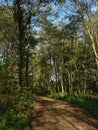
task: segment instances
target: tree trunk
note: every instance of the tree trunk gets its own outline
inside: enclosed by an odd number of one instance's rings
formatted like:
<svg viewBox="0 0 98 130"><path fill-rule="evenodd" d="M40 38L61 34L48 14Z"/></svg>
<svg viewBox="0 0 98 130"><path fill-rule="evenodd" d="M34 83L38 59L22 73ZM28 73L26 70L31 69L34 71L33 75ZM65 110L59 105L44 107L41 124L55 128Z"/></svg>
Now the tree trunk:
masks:
<svg viewBox="0 0 98 130"><path fill-rule="evenodd" d="M21 0L16 0L14 3L14 16L16 20L18 25L19 37L19 43L18 47L19 51L19 73L18 71L19 77L19 86L21 87L21 91L23 87L23 65L24 67L23 63L24 51L24 27L23 23L24 25L23 20L23 11L21 5Z"/></svg>
<svg viewBox="0 0 98 130"><path fill-rule="evenodd" d="M26 72L25 76L26 82L26 86L28 89L29 85L29 80L28 73L29 67L28 69L29 65L29 50L27 50L26 59ZM27 47L27 49L28 49L28 48Z"/></svg>
<svg viewBox="0 0 98 130"><path fill-rule="evenodd" d="M64 86L63 73L63 67L61 65L61 90L63 94L64 92Z"/></svg>

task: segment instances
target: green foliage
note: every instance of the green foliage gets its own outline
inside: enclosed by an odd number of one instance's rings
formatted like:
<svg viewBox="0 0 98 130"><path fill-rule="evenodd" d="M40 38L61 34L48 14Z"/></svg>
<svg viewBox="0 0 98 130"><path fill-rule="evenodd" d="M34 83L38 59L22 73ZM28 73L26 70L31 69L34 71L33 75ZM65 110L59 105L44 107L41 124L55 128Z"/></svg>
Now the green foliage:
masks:
<svg viewBox="0 0 98 130"><path fill-rule="evenodd" d="M28 122L29 124L30 118L30 114L28 113L28 109L32 108L33 110L34 105L34 101L33 96L28 90L28 93L25 92L25 91L21 93L20 94L20 90L17 91L19 92L15 95L6 96L4 100L4 96L2 96L2 98L0 100L0 111L1 115L0 120L0 130L6 130L4 129L11 130L20 130L27 126ZM1 103L2 102L4 103Z"/></svg>
<svg viewBox="0 0 98 130"><path fill-rule="evenodd" d="M24 92L20 94L17 95L15 105L14 103L14 108L17 110L22 112L23 111L27 110L29 108L33 108L34 106L33 107L34 103L33 105L34 101L33 96L28 90L28 93Z"/></svg>
<svg viewBox="0 0 98 130"><path fill-rule="evenodd" d="M98 118L98 96L96 95L91 94L93 95L89 94L85 95L76 95L78 94L71 95L59 93L53 93L53 94L48 97L51 97L57 99L63 100L73 103L82 108L85 110L87 110L85 111L93 115L97 118Z"/></svg>
<svg viewBox="0 0 98 130"><path fill-rule="evenodd" d="M7 110L7 112L0 117L0 130L6 130L4 129L10 130L14 130L12 129L17 130L21 130L22 129L29 123L30 117L31 116L27 115L24 113L18 112L18 113L13 109L11 108Z"/></svg>
<svg viewBox="0 0 98 130"><path fill-rule="evenodd" d="M45 97L48 93L48 92L47 88L41 86L39 87L39 86L33 89L33 93L39 95L45 95Z"/></svg>
<svg viewBox="0 0 98 130"><path fill-rule="evenodd" d="M63 100L65 95L66 94L60 93L56 93L54 92L50 95L47 96L51 97L55 99L59 99Z"/></svg>

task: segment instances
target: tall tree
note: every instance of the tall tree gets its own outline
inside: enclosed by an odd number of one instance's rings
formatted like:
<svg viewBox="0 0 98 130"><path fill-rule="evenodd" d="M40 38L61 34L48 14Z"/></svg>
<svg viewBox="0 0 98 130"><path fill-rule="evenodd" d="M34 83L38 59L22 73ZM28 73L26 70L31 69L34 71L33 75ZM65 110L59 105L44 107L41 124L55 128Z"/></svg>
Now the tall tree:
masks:
<svg viewBox="0 0 98 130"><path fill-rule="evenodd" d="M98 67L98 50L97 52L98 44L98 39L95 28L94 28L93 24L93 20L92 17L93 19L92 15L95 15L96 18L97 13L97 9L98 4L97 1L91 0L89 1L85 0L79 1L73 0L73 2L75 5L76 7L77 5L77 13L79 18L83 24L83 26L85 29L91 41L92 47L95 57L95 59L97 67ZM96 8L96 9L93 13L93 8Z"/></svg>

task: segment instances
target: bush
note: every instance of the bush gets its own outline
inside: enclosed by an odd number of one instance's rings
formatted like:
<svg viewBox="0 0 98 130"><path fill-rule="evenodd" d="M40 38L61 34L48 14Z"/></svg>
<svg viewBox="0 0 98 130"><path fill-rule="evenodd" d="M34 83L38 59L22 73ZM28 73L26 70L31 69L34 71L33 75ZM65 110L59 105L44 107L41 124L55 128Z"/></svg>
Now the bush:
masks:
<svg viewBox="0 0 98 130"><path fill-rule="evenodd" d="M7 110L7 112L0 117L0 130L7 130L5 129L10 130L14 130L12 129L16 130L20 130L24 128L29 122L30 118L30 116L24 113L18 112L17 112L13 109L9 108L11 109Z"/></svg>
<svg viewBox="0 0 98 130"><path fill-rule="evenodd" d="M18 94L14 96L14 99L13 97L7 100L4 100L4 106L3 105L1 102L1 106L3 106L1 109L0 107L0 115L1 113L0 120L0 130L21 130L25 127L26 127L30 120L30 116L31 115L27 114L27 110L30 108L33 108L34 102L34 100L32 95L29 91L28 93L24 91L25 92L20 93L16 93ZM4 108L5 110L2 109Z"/></svg>

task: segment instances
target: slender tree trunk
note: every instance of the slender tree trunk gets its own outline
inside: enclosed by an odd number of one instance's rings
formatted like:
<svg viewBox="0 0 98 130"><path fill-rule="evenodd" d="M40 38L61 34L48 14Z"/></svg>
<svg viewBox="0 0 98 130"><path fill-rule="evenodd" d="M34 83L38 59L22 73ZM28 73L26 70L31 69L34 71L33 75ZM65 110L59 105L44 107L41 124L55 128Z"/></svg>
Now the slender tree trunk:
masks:
<svg viewBox="0 0 98 130"><path fill-rule="evenodd" d="M25 73L26 85L27 89L29 86L29 79L28 75L29 67L29 50L27 50L26 59L26 73Z"/></svg>
<svg viewBox="0 0 98 130"><path fill-rule="evenodd" d="M98 42L96 37L96 33L95 35L92 25L91 24L93 23L89 23L89 24L86 22L84 22L84 26L86 29L92 44L93 51L95 56L95 59L97 67L98 69L98 58L97 47L95 46L98 46ZM91 21L90 20L90 22L91 22Z"/></svg>
<svg viewBox="0 0 98 130"><path fill-rule="evenodd" d="M22 16L21 11L20 4L18 7L20 15L19 16L18 20L19 32L19 84L22 90L23 84L23 32L22 21L21 17L22 19L21 14Z"/></svg>
<svg viewBox="0 0 98 130"><path fill-rule="evenodd" d="M63 94L64 92L64 87L63 74L63 67L61 67L61 88Z"/></svg>
<svg viewBox="0 0 98 130"><path fill-rule="evenodd" d="M84 89L83 94L86 94L86 87L87 89L86 79L84 82Z"/></svg>
<svg viewBox="0 0 98 130"><path fill-rule="evenodd" d="M58 77L57 66L55 58L53 58L53 63L54 69L53 67L54 71L54 76L53 74L54 77L55 86L54 84L55 87L55 91L58 92L59 92L58 79Z"/></svg>

